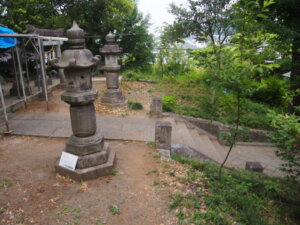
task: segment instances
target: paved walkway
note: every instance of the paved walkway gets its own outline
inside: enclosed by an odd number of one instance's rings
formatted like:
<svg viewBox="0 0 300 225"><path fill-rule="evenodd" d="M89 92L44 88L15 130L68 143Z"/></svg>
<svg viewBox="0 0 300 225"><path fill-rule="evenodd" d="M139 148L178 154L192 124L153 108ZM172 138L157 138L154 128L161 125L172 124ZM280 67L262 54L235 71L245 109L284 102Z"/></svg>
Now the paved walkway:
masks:
<svg viewBox="0 0 300 225"><path fill-rule="evenodd" d="M15 135L50 137L59 137L68 138L72 133L70 120L70 116L54 115L24 114L14 114L10 122L10 127ZM118 140L154 141L155 123L158 120L149 118L127 118L108 116L97 116L97 127L103 132L105 139ZM211 139L204 130L188 128L184 122L178 121L171 117L164 117L163 120L172 122L172 144L183 144L191 147L220 163L224 160L228 147L222 145L215 139ZM278 169L282 162L275 154L275 148L267 145L256 145L252 143L244 143L235 145L226 165L230 167L235 167L244 168L246 161L257 161L261 163L265 169L264 171L271 175L284 175ZM4 125L0 126L0 130L5 130Z"/></svg>
<svg viewBox="0 0 300 225"><path fill-rule="evenodd" d="M48 137L61 137L65 138L70 136L72 133L70 120L70 116L49 115L27 114L16 114L9 122L10 128L15 135L22 135ZM107 116L97 116L97 126L103 133L106 139L119 140L153 141L154 139L155 119L133 118L127 118ZM4 126L0 126L0 130L4 130Z"/></svg>

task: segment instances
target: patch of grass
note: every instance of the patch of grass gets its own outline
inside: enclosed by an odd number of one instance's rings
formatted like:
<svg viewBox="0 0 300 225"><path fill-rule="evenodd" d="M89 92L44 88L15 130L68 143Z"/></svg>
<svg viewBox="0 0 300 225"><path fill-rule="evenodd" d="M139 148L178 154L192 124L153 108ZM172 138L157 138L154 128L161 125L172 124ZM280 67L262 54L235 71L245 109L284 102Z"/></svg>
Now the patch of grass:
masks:
<svg viewBox="0 0 300 225"><path fill-rule="evenodd" d="M163 168L167 169L168 168L170 167L170 164L166 162L163 164Z"/></svg>
<svg viewBox="0 0 300 225"><path fill-rule="evenodd" d="M66 205L62 205L61 208L60 213L62 214L66 214L70 212L69 207Z"/></svg>
<svg viewBox="0 0 300 225"><path fill-rule="evenodd" d="M134 101L128 100L128 105L130 109L135 110L139 110L143 109L143 107L142 103Z"/></svg>
<svg viewBox="0 0 300 225"><path fill-rule="evenodd" d="M128 115L127 111L126 113L122 113L121 116L122 117L127 117Z"/></svg>
<svg viewBox="0 0 300 225"><path fill-rule="evenodd" d="M201 194L202 202L200 203L196 194L191 194L185 195L181 193L172 194L170 197L172 201L170 208L172 209L185 207L193 211L188 215L181 214L177 216L181 220L187 221L191 224L234 224L232 223L268 225L275 224L283 224L287 225L300 224L300 217L299 213L300 207L300 183L286 178L270 177L264 174L243 170L224 170L223 176L219 180L218 173L219 166L215 164L207 162L202 162L175 155L171 157L180 162L190 166L185 179L179 180L188 184L193 184L197 178L203 177L204 187L210 191ZM203 202L206 207L205 213L200 213L197 209L202 207ZM198 188L201 193L201 187Z"/></svg>
<svg viewBox="0 0 300 225"><path fill-rule="evenodd" d="M177 107L177 100L176 96L171 96L165 95L162 97L163 111L170 112L175 112Z"/></svg>
<svg viewBox="0 0 300 225"><path fill-rule="evenodd" d="M154 155L153 153L153 157L156 159L160 159L161 155L160 153L155 153Z"/></svg>
<svg viewBox="0 0 300 225"><path fill-rule="evenodd" d="M109 208L110 212L114 215L118 215L122 213L121 212L118 206L116 205L113 205L109 206Z"/></svg>
<svg viewBox="0 0 300 225"><path fill-rule="evenodd" d="M213 90L205 83L205 77L197 76L197 82L192 82L194 78L189 77L188 75L169 77L160 80L158 84L156 84L154 88L163 96L163 110L183 115L202 118L210 120L214 120L228 124L233 124L235 121L236 101L232 93L228 93L221 89ZM255 102L249 98L243 97L241 125L245 127L265 129L270 129L270 122L266 115L269 109L277 111L283 110L283 108L276 106L272 106L262 103Z"/></svg>
<svg viewBox="0 0 300 225"><path fill-rule="evenodd" d="M156 180L153 182L153 186L157 186L161 184L161 181L160 180Z"/></svg>
<svg viewBox="0 0 300 225"><path fill-rule="evenodd" d="M146 175L155 174L159 173L158 169L154 169L150 170L150 171L146 173Z"/></svg>
<svg viewBox="0 0 300 225"><path fill-rule="evenodd" d="M146 143L146 145L152 148L155 148L155 142L154 141L150 141Z"/></svg>
<svg viewBox="0 0 300 225"><path fill-rule="evenodd" d="M200 208L200 204L199 199L195 196L191 194L188 194L184 195L181 193L174 193L176 194L171 194L170 197L172 199L172 203L168 206L172 209L174 209L178 207L184 207L189 209L192 208L198 209Z"/></svg>
<svg viewBox="0 0 300 225"><path fill-rule="evenodd" d="M81 211L80 208L73 208L71 211L75 213L79 213Z"/></svg>
<svg viewBox="0 0 300 225"><path fill-rule="evenodd" d="M118 172L119 171L115 169L114 168L111 172L112 175L116 175Z"/></svg>
<svg viewBox="0 0 300 225"><path fill-rule="evenodd" d="M0 210L0 214L4 213L6 209L5 207L1 207Z"/></svg>
<svg viewBox="0 0 300 225"><path fill-rule="evenodd" d="M171 176L175 176L175 171L173 170L171 171L170 171L167 173Z"/></svg>
<svg viewBox="0 0 300 225"><path fill-rule="evenodd" d="M1 183L0 182L0 187L3 188L9 187L13 184L6 178L5 177Z"/></svg>
<svg viewBox="0 0 300 225"><path fill-rule="evenodd" d="M75 220L77 220L81 218L81 216L79 215L74 215L73 218Z"/></svg>

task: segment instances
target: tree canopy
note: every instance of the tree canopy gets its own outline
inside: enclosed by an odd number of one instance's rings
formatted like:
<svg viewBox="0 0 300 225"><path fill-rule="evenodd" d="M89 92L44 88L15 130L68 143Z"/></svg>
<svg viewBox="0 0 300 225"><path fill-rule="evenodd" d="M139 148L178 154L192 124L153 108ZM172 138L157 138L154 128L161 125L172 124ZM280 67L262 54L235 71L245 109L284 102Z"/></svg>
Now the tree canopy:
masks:
<svg viewBox="0 0 300 225"><path fill-rule="evenodd" d="M76 20L80 27L86 31L87 41L87 48L90 48L94 54L98 54L99 45L104 43L106 34L110 31L114 31L122 34L126 33L131 34L131 38L121 35L124 39L121 44L126 53L139 60L139 64L149 63L153 46L153 41L152 36L148 33L149 19L144 17L141 13L137 11L136 2L132 0L47 0L0 0L0 6L1 12L0 23L20 33L26 33L25 25L30 24L37 27L50 29L59 28L69 29L74 19ZM143 45L144 49L140 48L140 51L137 51L137 47L133 48L133 40L140 46L138 43L148 43ZM142 57L138 54L148 52ZM95 40L100 40L96 44Z"/></svg>

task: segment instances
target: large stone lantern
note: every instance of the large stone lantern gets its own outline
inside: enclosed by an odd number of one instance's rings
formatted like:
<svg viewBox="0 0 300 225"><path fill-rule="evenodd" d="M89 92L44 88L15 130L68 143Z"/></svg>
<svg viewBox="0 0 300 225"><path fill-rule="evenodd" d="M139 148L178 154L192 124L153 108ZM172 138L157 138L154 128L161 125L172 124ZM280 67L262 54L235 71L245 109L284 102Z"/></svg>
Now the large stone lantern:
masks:
<svg viewBox="0 0 300 225"><path fill-rule="evenodd" d="M119 55L122 51L122 47L121 49L115 42L115 35L111 33L109 33L106 37L107 44L102 47L104 48L100 48L100 53L102 53L105 57L105 65L103 68L104 71L106 76L107 90L105 91L104 95L101 99L101 103L104 105L113 106L123 106L127 104L127 101L119 88L119 71L121 67L118 64L118 53Z"/></svg>
<svg viewBox="0 0 300 225"><path fill-rule="evenodd" d="M56 166L56 172L70 177L78 181L96 178L100 176L108 174L114 166L115 158L115 151L109 149L108 144L104 143L104 137L100 129L96 125L95 107L93 103L96 99L98 95L98 91L92 88L92 78L91 69L99 63L99 57L93 57L92 53L87 49L84 49L84 32L74 21L72 28L67 31L69 49L64 51L59 61L53 62L54 66L63 69L65 74L67 84L66 91L62 94L61 99L70 105L70 111L71 123L73 134L66 143L65 152L67 152L78 157L75 170L71 170L58 164Z"/></svg>

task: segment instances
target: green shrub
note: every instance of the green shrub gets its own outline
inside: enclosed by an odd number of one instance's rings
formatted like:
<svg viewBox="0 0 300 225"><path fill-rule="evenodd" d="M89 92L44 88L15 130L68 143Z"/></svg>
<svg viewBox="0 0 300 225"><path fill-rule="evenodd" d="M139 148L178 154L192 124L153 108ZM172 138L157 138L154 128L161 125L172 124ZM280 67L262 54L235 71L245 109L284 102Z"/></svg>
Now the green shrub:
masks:
<svg viewBox="0 0 300 225"><path fill-rule="evenodd" d="M166 95L162 97L163 109L164 111L171 112L175 112L176 106L176 100L177 100L176 96L168 96Z"/></svg>
<svg viewBox="0 0 300 225"><path fill-rule="evenodd" d="M271 124L273 131L268 133L268 135L278 148L277 152L276 152L278 156L286 162L281 166L283 166L282 170L287 171L291 176L299 177L300 173L300 119L297 115L277 114L271 111L268 115L272 121Z"/></svg>
<svg viewBox="0 0 300 225"><path fill-rule="evenodd" d="M234 169L231 170L225 169L223 178L219 180L218 173L219 165L208 162L203 162L176 155L172 155L172 159L189 165L188 172L197 177L197 170L201 171L198 175L203 177L203 183L199 182L199 187L204 187L209 190L203 194L203 199L208 210L204 213L199 214L198 207L190 207L193 211L188 218L183 218L192 224L197 224L196 221L202 221L198 224L233 224L237 223L242 224L257 224L261 225L278 224L299 224L300 220L299 211L300 207L299 182L284 178L268 177L270 176L260 173L256 173L251 171ZM184 195L176 193L170 196L172 200L170 207L173 209L182 207L193 206L193 197L189 195ZM186 179L186 181L193 185L195 184L193 179Z"/></svg>
<svg viewBox="0 0 300 225"><path fill-rule="evenodd" d="M133 110L139 110L143 109L143 107L142 103L134 101L129 100L128 103L129 108Z"/></svg>
<svg viewBox="0 0 300 225"><path fill-rule="evenodd" d="M156 80L158 79L157 76L150 71L138 70L127 70L122 72L122 80L127 81L137 81L141 79L152 80Z"/></svg>
<svg viewBox="0 0 300 225"><path fill-rule="evenodd" d="M284 101L283 97L287 91L288 89L288 84L285 79L281 79L275 76L271 76L261 80L261 82L251 96L251 99L258 102L265 103L271 106L283 106L285 102Z"/></svg>
<svg viewBox="0 0 300 225"><path fill-rule="evenodd" d="M271 120L270 119L267 115L270 109L270 107L261 103L258 103L245 99L243 104L242 107L243 112L244 112L241 118L241 124L244 126L252 128L265 129L270 129L270 124Z"/></svg>

